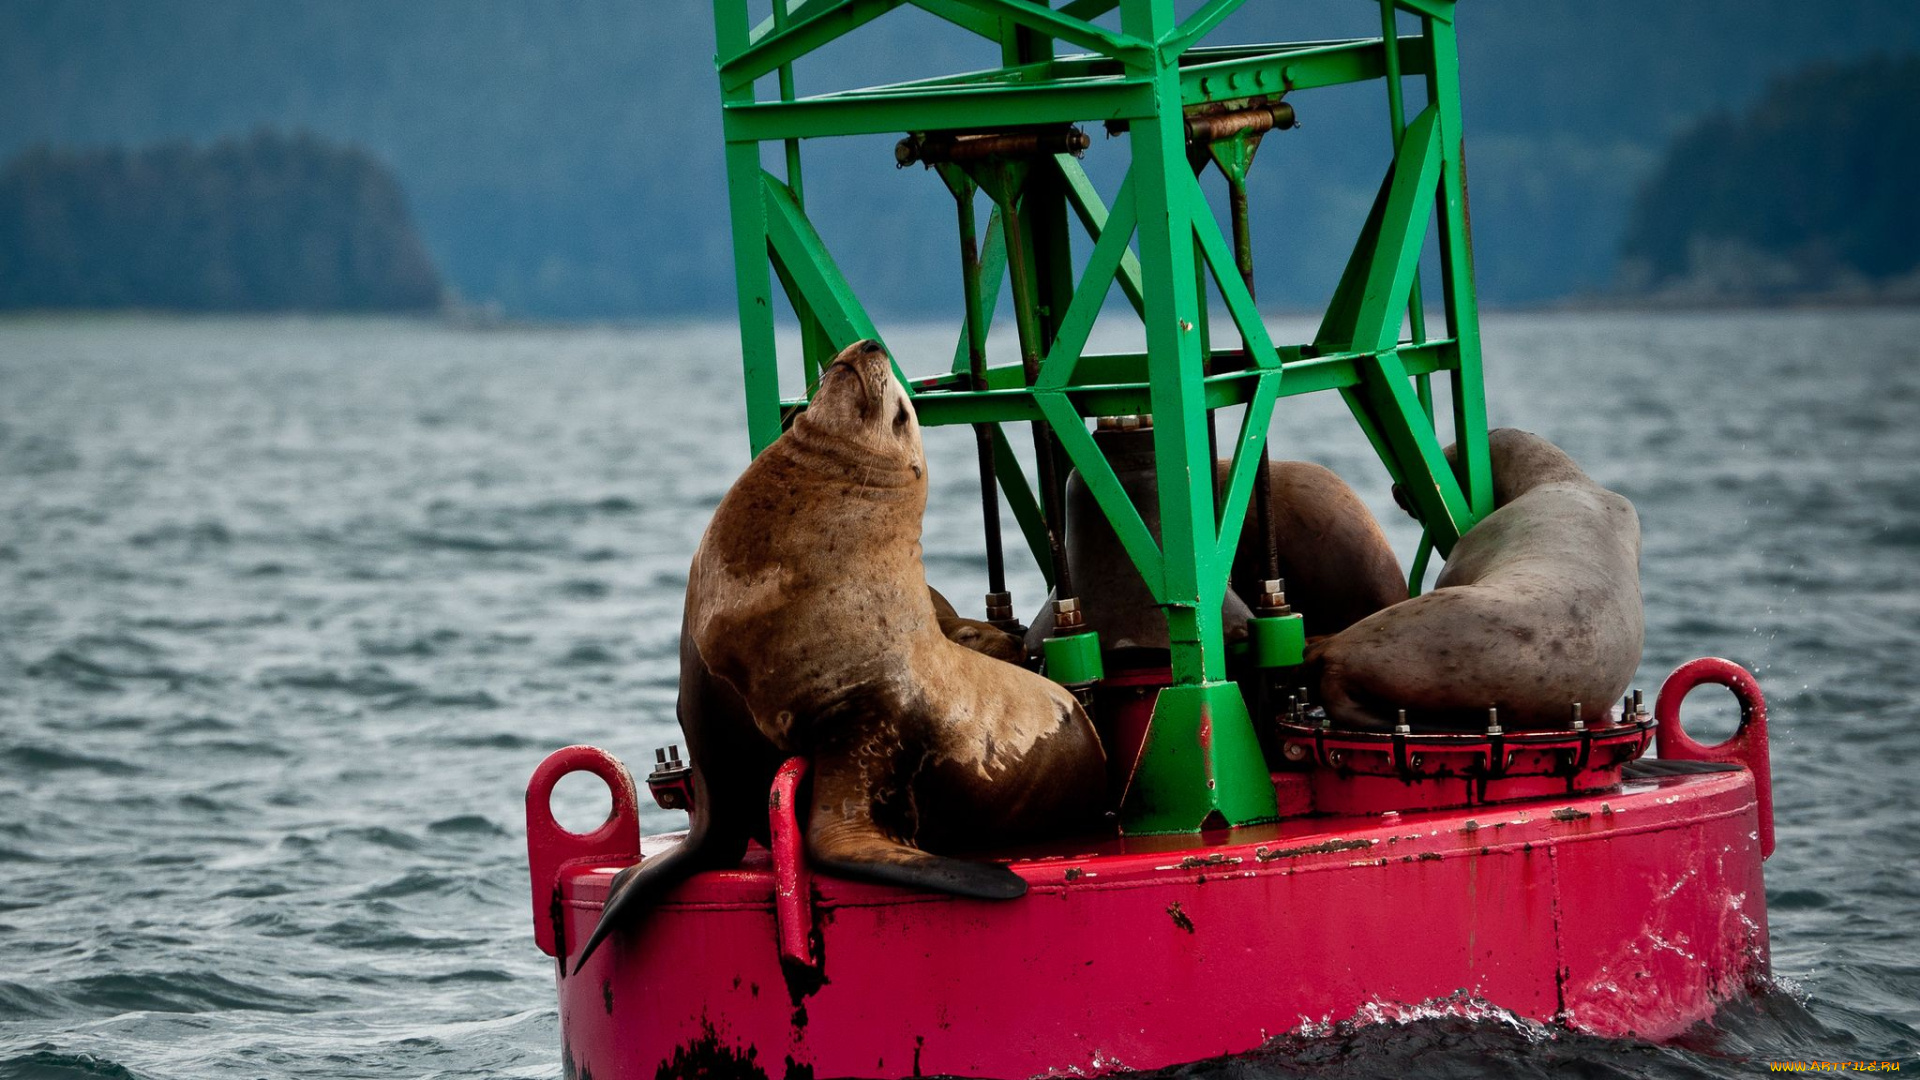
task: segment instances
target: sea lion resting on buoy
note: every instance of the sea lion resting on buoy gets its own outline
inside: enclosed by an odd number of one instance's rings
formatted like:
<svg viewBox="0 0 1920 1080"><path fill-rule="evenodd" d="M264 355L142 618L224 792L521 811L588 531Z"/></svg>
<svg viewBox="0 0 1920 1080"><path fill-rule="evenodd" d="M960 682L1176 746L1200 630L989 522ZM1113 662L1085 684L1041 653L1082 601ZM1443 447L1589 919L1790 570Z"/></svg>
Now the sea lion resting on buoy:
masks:
<svg viewBox="0 0 1920 1080"><path fill-rule="evenodd" d="M1329 717L1335 726L1377 729L1391 725L1402 707L1416 726L1457 728L1485 726L1492 705L1505 729L1548 729L1569 727L1574 702L1582 705L1589 720L1601 715L1625 692L1642 655L1644 627L1638 572L1640 536L1637 514L1627 499L1594 483L1563 451L1536 435L1510 428L1489 432L1495 510L1460 538L1431 592L1386 609L1309 648L1308 657Z"/></svg>
<svg viewBox="0 0 1920 1080"><path fill-rule="evenodd" d="M1285 580L1289 605L1303 616L1307 635L1317 637L1339 632L1379 610L1407 599L1406 579L1380 525L1360 497L1339 476L1323 466L1303 461L1272 461L1269 468L1269 503L1279 575ZM1102 616L1116 607L1139 609L1145 616L1120 620L1132 627L1144 626L1156 635L1148 644L1166 650L1164 626L1144 583L1089 496L1081 495L1082 504L1068 518L1077 527L1084 522L1093 539L1070 535L1070 553L1080 556L1075 565L1076 580L1099 581L1103 593L1082 597L1090 626L1102 630ZM1238 594L1229 588L1222 614L1226 642L1244 639L1251 611ZM1054 626L1051 604L1037 615L1024 643L1027 652L1035 657ZM1133 450L1120 458L1123 486L1151 468L1151 453ZM1256 517L1250 505L1244 525L1243 543L1255 543ZM1140 643L1103 633L1103 647L1124 649ZM1135 501L1157 537L1159 523L1151 505ZM1232 463L1217 461L1215 482L1224 490ZM1143 443L1151 431L1097 435ZM1078 494L1083 485L1069 484L1069 493Z"/></svg>
<svg viewBox="0 0 1920 1080"><path fill-rule="evenodd" d="M985 899L1013 898L1025 892L1025 881L1004 866L937 855L1096 824L1106 806L1105 756L1091 723L1071 693L1041 676L958 645L941 634L922 563L920 537L928 489L919 425L882 347L863 341L843 351L823 374L809 409L747 468L720 503L692 562L683 625L679 718L691 757L695 803L688 837L672 850L620 875L583 954L695 871L737 865L749 835L765 835L767 792L779 761L796 753L813 759L806 853L817 868L844 876Z"/></svg>
<svg viewBox="0 0 1920 1080"><path fill-rule="evenodd" d="M1356 492L1331 470L1306 461L1274 460L1269 465L1269 515L1273 526L1279 574L1284 579L1289 606L1302 615L1308 637L1334 634L1383 609L1407 599L1407 580L1379 523ZM1250 505L1242 536L1253 543L1257 520ZM1225 486L1231 462L1216 462L1218 484Z"/></svg>
<svg viewBox="0 0 1920 1080"><path fill-rule="evenodd" d="M1001 629L990 622L962 617L946 597L930 587L929 592L941 633L950 640L971 650L1004 661L1024 665L1025 652L1021 638Z"/></svg>

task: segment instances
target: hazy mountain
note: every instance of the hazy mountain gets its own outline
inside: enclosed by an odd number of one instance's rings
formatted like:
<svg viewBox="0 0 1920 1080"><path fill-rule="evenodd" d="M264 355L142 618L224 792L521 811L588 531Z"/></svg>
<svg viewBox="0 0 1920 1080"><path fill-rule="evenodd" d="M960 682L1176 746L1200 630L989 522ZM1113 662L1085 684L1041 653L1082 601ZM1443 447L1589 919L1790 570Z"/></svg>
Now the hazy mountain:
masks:
<svg viewBox="0 0 1920 1080"><path fill-rule="evenodd" d="M133 150L28 151L0 170L0 308L139 308L217 311L394 311L433 308L441 302L442 288L391 173L362 151L307 136L289 137L264 132L199 148L180 140Z"/></svg>
<svg viewBox="0 0 1920 1080"><path fill-rule="evenodd" d="M1623 279L1627 285L1685 299L1751 300L1777 296L1875 297L1883 295L1920 296L1920 219L1914 212L1912 180L1920 166L1920 56L1878 57L1851 64L1820 64L1780 80L1742 114L1715 113L1679 135L1636 203L1624 245Z"/></svg>
<svg viewBox="0 0 1920 1080"><path fill-rule="evenodd" d="M436 260L460 294L522 314L573 316L728 311L733 301L708 3L595 0L553 6L526 0L334 0L299 5L223 0L12 0L0 6L0 158L37 143L104 145L185 136L207 139L269 124L362 143L396 169ZM1490 301L1527 302L1605 287L1614 277L1619 241L1633 195L1671 137L1703 114L1749 103L1770 77L1817 59L1920 47L1920 7L1907 0L1686 0L1608 0L1598 3L1463 0L1460 9L1479 282ZM1303 127L1269 140L1252 179L1262 301L1306 308L1325 301L1378 179L1389 140L1379 85L1295 95ZM807 192L820 229L865 297L879 310L957 310L952 202L932 175L893 169L888 138L809 143ZM992 65L996 51L909 7L889 14L799 68L802 92ZM1378 9L1363 0L1253 0L1213 40L1275 40L1378 34ZM1125 146L1096 135L1087 167L1111 183Z"/></svg>

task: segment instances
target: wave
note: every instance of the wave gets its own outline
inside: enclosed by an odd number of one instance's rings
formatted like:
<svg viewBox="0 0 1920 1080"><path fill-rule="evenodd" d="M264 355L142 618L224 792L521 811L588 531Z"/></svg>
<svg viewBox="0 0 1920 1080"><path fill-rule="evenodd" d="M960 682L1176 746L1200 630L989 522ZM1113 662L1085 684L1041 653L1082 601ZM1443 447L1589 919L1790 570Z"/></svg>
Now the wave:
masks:
<svg viewBox="0 0 1920 1080"><path fill-rule="evenodd" d="M0 1059L0 1080L79 1080L83 1078L104 1078L108 1080L143 1080L141 1075L116 1062L89 1054L63 1052L50 1048L37 1048L26 1054Z"/></svg>

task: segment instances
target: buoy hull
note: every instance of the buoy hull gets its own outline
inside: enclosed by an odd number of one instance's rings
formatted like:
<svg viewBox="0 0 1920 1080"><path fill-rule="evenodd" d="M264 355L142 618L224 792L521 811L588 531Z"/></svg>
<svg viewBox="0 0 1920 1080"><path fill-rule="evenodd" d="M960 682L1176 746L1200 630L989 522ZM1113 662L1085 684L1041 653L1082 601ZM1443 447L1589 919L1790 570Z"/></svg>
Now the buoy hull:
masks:
<svg viewBox="0 0 1920 1080"><path fill-rule="evenodd" d="M755 849L739 870L699 874L631 931L604 944L582 971L557 979L568 1074L610 1080L743 1070L745 1075L1021 1077L1147 1069L1250 1050L1302 1026L1346 1019L1373 1005L1470 1002L1604 1036L1673 1037L1764 977L1769 956L1754 775L1737 765L1692 765L1669 773L1648 762L1614 791L1444 811L1305 819L1189 837L1132 838L1033 854L1011 864L1031 885L1027 897L1003 903L959 900L815 875L812 910L818 968L782 965L776 925L775 873L768 853ZM618 864L564 866L557 875L561 949L587 939ZM649 858L677 839L648 838Z"/></svg>

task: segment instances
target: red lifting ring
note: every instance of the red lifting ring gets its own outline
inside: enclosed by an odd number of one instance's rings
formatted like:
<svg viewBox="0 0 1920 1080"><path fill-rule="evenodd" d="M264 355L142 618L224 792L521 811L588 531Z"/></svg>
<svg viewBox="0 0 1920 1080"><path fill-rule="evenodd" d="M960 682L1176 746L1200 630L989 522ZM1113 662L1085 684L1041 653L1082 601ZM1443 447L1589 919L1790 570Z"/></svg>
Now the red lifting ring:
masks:
<svg viewBox="0 0 1920 1080"><path fill-rule="evenodd" d="M575 745L555 751L544 760L531 777L525 798L535 937L540 948L549 955L564 959L567 945L564 939L564 907L559 882L562 871L577 865L624 865L639 862L640 841L637 791L630 773L620 761L597 746ZM553 818L550 799L554 786L565 776L582 771L594 773L606 783L613 797L609 817L590 833L578 834L564 828Z"/></svg>
<svg viewBox="0 0 1920 1080"><path fill-rule="evenodd" d="M1754 776L1758 817L1758 830L1762 859L1770 857L1775 847L1766 703L1755 677L1739 665L1722 658L1708 657L1693 660L1676 669L1663 684L1656 702L1656 744L1660 759L1740 764ZM1730 688L1741 706L1741 720L1734 735L1720 744L1705 746L1688 736L1680 725L1680 709L1685 698L1695 687L1710 683Z"/></svg>

